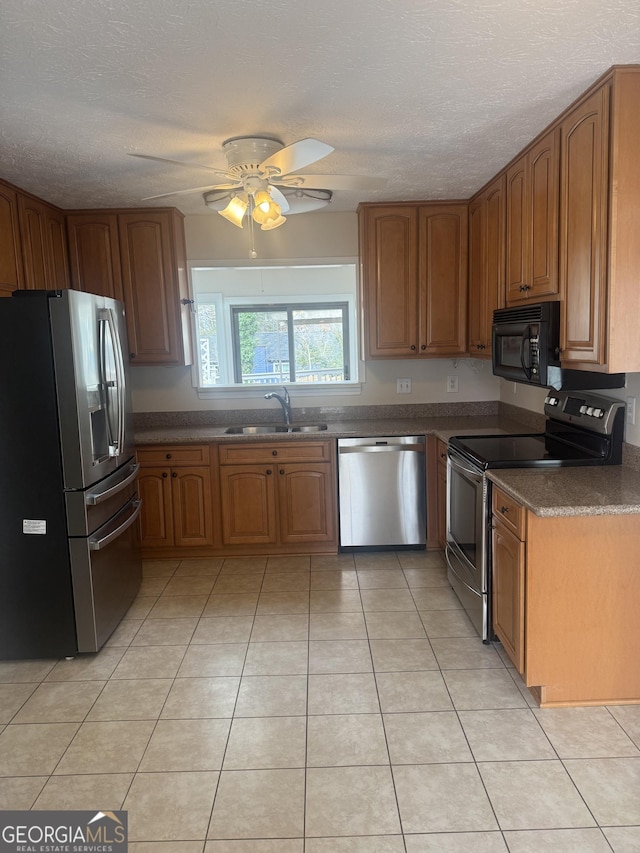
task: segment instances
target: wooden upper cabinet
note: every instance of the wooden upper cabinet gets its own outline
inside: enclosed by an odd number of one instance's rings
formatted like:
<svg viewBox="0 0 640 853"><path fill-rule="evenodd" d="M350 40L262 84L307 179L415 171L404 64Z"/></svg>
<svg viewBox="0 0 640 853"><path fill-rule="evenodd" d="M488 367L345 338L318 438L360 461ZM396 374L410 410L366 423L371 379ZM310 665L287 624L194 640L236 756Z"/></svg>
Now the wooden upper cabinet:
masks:
<svg viewBox="0 0 640 853"><path fill-rule="evenodd" d="M460 354L466 351L467 205L435 203L431 205L410 204L362 205L359 210L360 224L361 294L364 328L365 356L370 358L385 357L411 358L417 356Z"/></svg>
<svg viewBox="0 0 640 853"><path fill-rule="evenodd" d="M24 268L24 286L28 289L46 289L49 285L46 212L45 204L31 197L20 194L18 198L18 205Z"/></svg>
<svg viewBox="0 0 640 853"><path fill-rule="evenodd" d="M123 295L118 234L117 214L94 214L71 214L66 217L69 247L70 272L72 288L122 300Z"/></svg>
<svg viewBox="0 0 640 853"><path fill-rule="evenodd" d="M407 357L416 353L418 344L417 312L418 296L417 241L417 206L380 206L364 208L361 214L360 247L362 267L362 298L365 314L365 343L367 357Z"/></svg>
<svg viewBox="0 0 640 853"><path fill-rule="evenodd" d="M491 357L493 311L504 306L504 268L505 174L496 179L480 194L473 199L469 206L469 300L468 346L471 356Z"/></svg>
<svg viewBox="0 0 640 853"><path fill-rule="evenodd" d="M64 215L62 211L36 198L18 193L18 206L24 275L23 286L29 289L61 289L69 286L69 270Z"/></svg>
<svg viewBox="0 0 640 853"><path fill-rule="evenodd" d="M558 278L558 241L560 134L559 128L555 128L542 138L506 171L506 291L507 305L533 299L537 301L556 297L559 291Z"/></svg>
<svg viewBox="0 0 640 853"><path fill-rule="evenodd" d="M134 364L157 365L177 365L191 363L185 247L182 216L176 211L159 211L148 210L118 214L118 221L122 279L127 315L130 355Z"/></svg>
<svg viewBox="0 0 640 853"><path fill-rule="evenodd" d="M0 182L0 296L9 296L14 290L23 288L24 279L18 213L18 192Z"/></svg>
<svg viewBox="0 0 640 853"><path fill-rule="evenodd" d="M420 293L418 305L420 352L430 355L452 355L465 353L467 349L466 333L467 315L468 205L424 206L419 207L419 247L418 270Z"/></svg>
<svg viewBox="0 0 640 853"><path fill-rule="evenodd" d="M599 366L605 364L606 356L604 350L607 286L607 237L608 215L607 206L609 135L609 86L605 85L567 116L561 126L562 137L561 236L561 280L564 305L561 348L563 363L581 362Z"/></svg>
<svg viewBox="0 0 640 853"><path fill-rule="evenodd" d="M130 358L133 365L185 365L191 363L190 324L183 216L175 209L146 209L123 211L77 211L67 215L71 274L72 287L125 301Z"/></svg>

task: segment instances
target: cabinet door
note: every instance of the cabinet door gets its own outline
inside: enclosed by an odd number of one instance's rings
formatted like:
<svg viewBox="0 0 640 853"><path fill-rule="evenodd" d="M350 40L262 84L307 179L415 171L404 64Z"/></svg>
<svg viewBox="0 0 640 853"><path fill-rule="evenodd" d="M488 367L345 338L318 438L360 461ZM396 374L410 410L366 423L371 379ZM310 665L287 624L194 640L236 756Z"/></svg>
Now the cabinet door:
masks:
<svg viewBox="0 0 640 853"><path fill-rule="evenodd" d="M138 489L142 504L138 522L138 533L140 542L143 547L169 547L173 545L173 518L172 509L170 468L142 467L138 477Z"/></svg>
<svg viewBox="0 0 640 853"><path fill-rule="evenodd" d="M24 269L24 286L29 289L46 289L49 285L47 236L46 213L46 205L27 196L18 195L18 205Z"/></svg>
<svg viewBox="0 0 640 853"><path fill-rule="evenodd" d="M73 288L121 300L123 296L120 261L117 218L116 214L89 213L67 215L71 283Z"/></svg>
<svg viewBox="0 0 640 853"><path fill-rule="evenodd" d="M462 354L467 351L466 331L467 321L467 284L468 206L464 205L424 206L419 208L418 269L420 289L419 306L420 354L435 355L451 355Z"/></svg>
<svg viewBox="0 0 640 853"><path fill-rule="evenodd" d="M65 218L64 213L49 206L46 211L45 221L47 242L48 262L48 274L49 286L56 289L65 289L70 287L70 281Z"/></svg>
<svg viewBox="0 0 640 853"><path fill-rule="evenodd" d="M330 542L335 540L334 507L334 491L331 465L327 463L311 468L306 465L293 463L277 467L278 500L280 536L281 544L300 542Z"/></svg>
<svg viewBox="0 0 640 853"><path fill-rule="evenodd" d="M220 466L220 480L223 541L225 545L244 544L271 544L277 542L275 472L273 466L245 466Z"/></svg>
<svg viewBox="0 0 640 853"><path fill-rule="evenodd" d="M485 323L484 312L485 290L485 251L486 211L484 199L482 196L469 203L469 270L468 341L470 354L479 355L485 343Z"/></svg>
<svg viewBox="0 0 640 853"><path fill-rule="evenodd" d="M177 242L175 238L174 219L170 212L145 212L118 215L121 263L124 296L127 307L127 320L130 354L135 364L156 365L176 365L189 363L185 353L183 334L183 313L178 275Z"/></svg>
<svg viewBox="0 0 640 853"><path fill-rule="evenodd" d="M408 357L417 354L418 342L417 307L418 300L417 265L417 208L413 206L378 206L361 210L360 253L362 264L362 282L366 351L367 357Z"/></svg>
<svg viewBox="0 0 640 853"><path fill-rule="evenodd" d="M524 581L525 559L524 544L494 516L493 539L492 590L493 627L507 654L520 673L524 673Z"/></svg>
<svg viewBox="0 0 640 853"><path fill-rule="evenodd" d="M508 169L506 175L506 292L507 304L519 301L526 297L526 286L530 287L529 276L531 247L529 226L530 220L527 194L528 180L528 162L526 154Z"/></svg>
<svg viewBox="0 0 640 853"><path fill-rule="evenodd" d="M201 546L213 544L213 529L211 483L211 472L209 467L186 467L171 470L171 479L174 533L174 545L179 546Z"/></svg>
<svg viewBox="0 0 640 853"><path fill-rule="evenodd" d="M608 221L607 210L609 108L609 87L605 85L571 113L562 123L560 267L560 283L564 304L561 344L562 362L568 366L578 362L595 365L605 364L606 280L607 253L606 246Z"/></svg>
<svg viewBox="0 0 640 853"><path fill-rule="evenodd" d="M19 227L18 208L18 194L12 189L0 183L0 296L9 296L14 290L21 289L24 285L23 268Z"/></svg>
<svg viewBox="0 0 640 853"><path fill-rule="evenodd" d="M559 206L559 129L554 129L529 151L529 179L531 228L531 244L530 269L527 283L531 287L526 292L527 298L537 298L558 294L558 228Z"/></svg>

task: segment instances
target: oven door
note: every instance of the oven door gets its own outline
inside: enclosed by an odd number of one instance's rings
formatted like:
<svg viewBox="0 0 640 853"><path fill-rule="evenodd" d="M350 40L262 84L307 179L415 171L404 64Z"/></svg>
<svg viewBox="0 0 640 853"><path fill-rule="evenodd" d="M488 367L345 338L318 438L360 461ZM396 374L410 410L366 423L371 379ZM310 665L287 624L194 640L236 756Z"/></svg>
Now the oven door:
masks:
<svg viewBox="0 0 640 853"><path fill-rule="evenodd" d="M454 562L453 569L463 583L479 594L486 594L488 585L487 570L487 552L488 484L484 473L476 469L466 460L450 447L448 457L447 500L447 550L453 552Z"/></svg>

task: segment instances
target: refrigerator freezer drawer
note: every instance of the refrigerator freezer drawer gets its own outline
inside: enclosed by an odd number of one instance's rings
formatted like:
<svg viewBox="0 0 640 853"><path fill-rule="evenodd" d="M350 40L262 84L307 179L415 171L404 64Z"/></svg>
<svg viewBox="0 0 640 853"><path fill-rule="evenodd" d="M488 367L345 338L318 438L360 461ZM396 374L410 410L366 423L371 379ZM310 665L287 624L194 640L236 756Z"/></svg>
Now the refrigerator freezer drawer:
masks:
<svg viewBox="0 0 640 853"><path fill-rule="evenodd" d="M94 652L100 649L126 613L137 593L141 582L141 561L135 539L135 523L140 507L140 501L132 500L112 519L89 538L69 539L78 652Z"/></svg>

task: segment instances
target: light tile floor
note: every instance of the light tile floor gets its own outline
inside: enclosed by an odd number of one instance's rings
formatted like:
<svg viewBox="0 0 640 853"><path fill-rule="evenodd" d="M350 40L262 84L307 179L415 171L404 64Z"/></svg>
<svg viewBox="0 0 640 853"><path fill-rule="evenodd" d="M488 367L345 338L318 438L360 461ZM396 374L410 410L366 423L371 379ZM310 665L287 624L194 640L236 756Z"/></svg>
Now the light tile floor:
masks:
<svg viewBox="0 0 640 853"><path fill-rule="evenodd" d="M400 552L314 557L147 561L141 594L103 651L71 661L0 662L0 809L128 809L132 853L499 853L640 851L640 706L539 710L499 645L482 645L448 585L441 554Z"/></svg>

